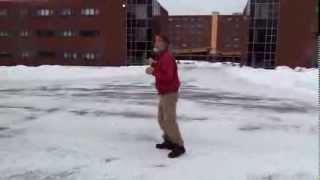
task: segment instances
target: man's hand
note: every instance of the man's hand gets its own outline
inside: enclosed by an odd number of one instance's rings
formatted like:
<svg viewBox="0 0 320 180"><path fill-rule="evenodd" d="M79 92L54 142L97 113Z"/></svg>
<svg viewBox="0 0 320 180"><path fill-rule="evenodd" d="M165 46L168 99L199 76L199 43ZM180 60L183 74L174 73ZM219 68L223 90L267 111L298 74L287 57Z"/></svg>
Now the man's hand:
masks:
<svg viewBox="0 0 320 180"><path fill-rule="evenodd" d="M147 68L146 69L146 74L152 75L154 71L154 68L150 67L149 67Z"/></svg>
<svg viewBox="0 0 320 180"><path fill-rule="evenodd" d="M149 58L148 61L149 65L151 65L156 62L153 58Z"/></svg>

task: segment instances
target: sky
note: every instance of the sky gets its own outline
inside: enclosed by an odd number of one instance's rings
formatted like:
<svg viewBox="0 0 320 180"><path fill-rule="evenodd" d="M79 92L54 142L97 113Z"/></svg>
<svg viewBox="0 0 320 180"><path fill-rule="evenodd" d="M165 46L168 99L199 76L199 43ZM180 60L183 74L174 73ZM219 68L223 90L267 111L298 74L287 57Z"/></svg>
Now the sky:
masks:
<svg viewBox="0 0 320 180"><path fill-rule="evenodd" d="M248 0L159 0L160 3L168 10L170 15L186 15L190 14L194 15L201 14L210 14L214 11L218 11L222 14L231 14L237 12L242 12Z"/></svg>

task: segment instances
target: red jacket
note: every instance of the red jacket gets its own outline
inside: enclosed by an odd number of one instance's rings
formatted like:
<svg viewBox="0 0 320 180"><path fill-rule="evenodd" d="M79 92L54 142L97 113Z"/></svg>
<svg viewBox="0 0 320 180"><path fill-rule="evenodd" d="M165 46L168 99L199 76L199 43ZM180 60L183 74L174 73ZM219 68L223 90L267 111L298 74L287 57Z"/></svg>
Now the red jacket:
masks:
<svg viewBox="0 0 320 180"><path fill-rule="evenodd" d="M156 62L151 65L154 69L153 75L155 76L156 83L156 87L157 89L159 94L166 94L179 91L180 83L180 82L178 74L178 70L175 58L172 55L168 50L166 50L158 55L155 59Z"/></svg>

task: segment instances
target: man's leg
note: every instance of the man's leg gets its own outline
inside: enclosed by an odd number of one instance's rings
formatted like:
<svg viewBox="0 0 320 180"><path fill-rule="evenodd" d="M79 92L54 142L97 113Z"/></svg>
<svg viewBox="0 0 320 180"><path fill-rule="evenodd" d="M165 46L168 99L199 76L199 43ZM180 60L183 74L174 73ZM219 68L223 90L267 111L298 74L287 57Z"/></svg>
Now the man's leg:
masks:
<svg viewBox="0 0 320 180"><path fill-rule="evenodd" d="M178 93L170 93L172 94L165 95L163 103L164 121L164 127L170 140L173 144L172 150L168 155L169 158L176 158L180 156L185 153L184 142L181 135L178 124L176 118L176 108L178 97Z"/></svg>
<svg viewBox="0 0 320 180"><path fill-rule="evenodd" d="M169 140L175 144L180 146L184 146L184 142L181 135L177 121L176 116L176 109L178 97L178 93L169 93L171 94L164 95L162 100L163 120L163 126L165 130L167 137L168 135Z"/></svg>
<svg viewBox="0 0 320 180"><path fill-rule="evenodd" d="M163 99L161 95L159 95L158 111L158 122L161 129L162 130L164 135L165 135L165 128L163 122L164 115L163 114L162 99Z"/></svg>
<svg viewBox="0 0 320 180"><path fill-rule="evenodd" d="M163 102L163 96L160 95L159 97L158 112L158 122L161 129L163 133L163 137L162 135L164 142L160 144L156 144L156 148L161 149L171 149L173 148L173 144L170 140L167 134L166 129L167 129L165 123L164 119Z"/></svg>

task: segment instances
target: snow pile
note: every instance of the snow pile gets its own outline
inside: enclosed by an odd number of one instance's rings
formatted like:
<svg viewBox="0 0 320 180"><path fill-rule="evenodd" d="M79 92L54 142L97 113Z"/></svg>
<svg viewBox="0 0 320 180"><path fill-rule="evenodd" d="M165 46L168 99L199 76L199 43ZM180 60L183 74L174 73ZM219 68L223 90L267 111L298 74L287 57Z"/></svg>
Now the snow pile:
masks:
<svg viewBox="0 0 320 180"><path fill-rule="evenodd" d="M232 79L229 85L235 85L244 86L239 83L251 83L266 87L272 87L288 89L304 89L311 92L314 92L318 90L318 85L317 81L318 77L318 69L308 69L298 68L296 71L287 67L279 67L275 70L256 69L249 67L244 67L242 68L228 64L187 61L179 66L187 68L191 66L190 71L194 70L199 72L198 77L206 83L208 83L206 86L212 85L213 89L225 83L214 84L214 81L223 81L227 78L223 77L214 76L217 72L215 71L222 71ZM22 80L70 80L102 78L109 78L134 75L144 74L144 67L139 66L129 67L92 67L62 66L48 66L32 67L20 66L8 67L0 66L0 80L5 81ZM205 76L201 75L202 70L212 74L212 76ZM197 69L194 68L200 68L201 72ZM190 73L188 71L187 77Z"/></svg>
<svg viewBox="0 0 320 180"><path fill-rule="evenodd" d="M257 69L249 67L244 67L234 66L230 64L218 63L198 62L194 64L194 68L190 68L188 73L182 74L182 78L185 78L185 81L189 81L195 79L197 79L195 83L200 86L207 87L218 91L237 92L247 95L251 95L271 97L277 97L298 98L302 100L313 101L315 104L318 91L318 83L319 71L316 69L310 69L298 68L295 70L288 67L279 67L275 70ZM187 67L192 65L185 64L187 65L181 65ZM187 63L193 63L191 61Z"/></svg>

